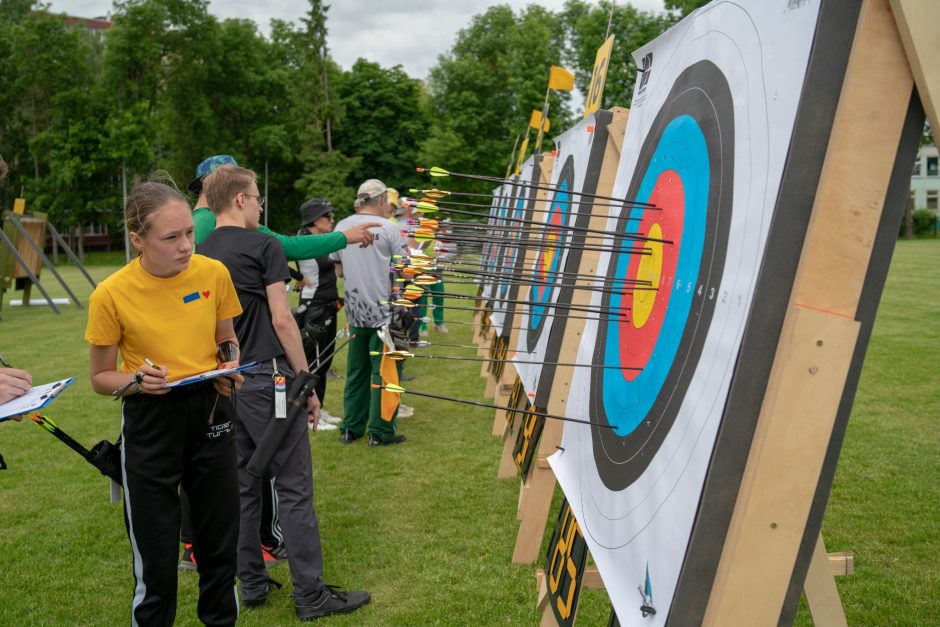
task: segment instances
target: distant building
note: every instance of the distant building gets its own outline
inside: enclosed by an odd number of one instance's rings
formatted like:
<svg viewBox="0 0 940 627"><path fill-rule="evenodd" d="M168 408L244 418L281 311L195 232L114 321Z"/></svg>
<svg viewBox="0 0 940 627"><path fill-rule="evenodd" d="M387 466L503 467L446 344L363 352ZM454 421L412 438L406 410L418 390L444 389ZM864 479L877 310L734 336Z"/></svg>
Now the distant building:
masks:
<svg viewBox="0 0 940 627"><path fill-rule="evenodd" d="M940 207L940 154L936 145L926 145L920 147L915 162L911 179L910 196L913 200L913 209L929 209L937 212Z"/></svg>
<svg viewBox="0 0 940 627"><path fill-rule="evenodd" d="M76 28L82 28L98 38L103 38L105 31L111 28L112 24L110 20L110 16L91 18L86 18L66 15L65 20L67 25Z"/></svg>

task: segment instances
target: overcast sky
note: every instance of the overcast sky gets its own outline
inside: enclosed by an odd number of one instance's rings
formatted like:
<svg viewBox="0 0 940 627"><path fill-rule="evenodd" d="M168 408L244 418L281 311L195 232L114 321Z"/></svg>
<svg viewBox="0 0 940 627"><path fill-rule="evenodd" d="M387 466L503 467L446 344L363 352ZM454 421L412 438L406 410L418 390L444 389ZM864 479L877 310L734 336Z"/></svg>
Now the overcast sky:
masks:
<svg viewBox="0 0 940 627"><path fill-rule="evenodd" d="M497 2L488 0L332 0L328 15L328 44L333 59L347 70L357 58L362 57L386 67L401 64L409 76L425 79L428 71L436 62L438 55L447 52L453 45L458 30L468 25L472 17ZM269 32L269 20L273 18L298 22L309 6L308 0L277 0L266 2L251 0L211 0L210 12L220 18L246 18L254 21L265 35ZM106 16L111 10L111 0L51 0L52 10L82 17ZM662 0L631 0L630 4L644 10L662 10ZM542 0L538 3L552 10L559 10L565 0ZM501 4L509 4L517 12L532 1L524 0L504 0Z"/></svg>

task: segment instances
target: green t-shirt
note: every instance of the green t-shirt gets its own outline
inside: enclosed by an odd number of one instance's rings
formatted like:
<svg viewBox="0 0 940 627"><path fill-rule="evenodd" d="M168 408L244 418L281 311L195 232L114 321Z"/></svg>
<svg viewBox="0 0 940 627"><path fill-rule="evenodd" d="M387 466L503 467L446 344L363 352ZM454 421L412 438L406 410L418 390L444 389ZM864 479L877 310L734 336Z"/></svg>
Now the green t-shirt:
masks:
<svg viewBox="0 0 940 627"><path fill-rule="evenodd" d="M339 231L320 235L305 235L287 236L272 231L261 224L258 231L272 236L280 242L288 261L296 261L320 257L345 248L348 244L345 235ZM199 207L194 210L192 215L194 222L194 238L197 245L203 242L215 228L216 222L215 214L207 207Z"/></svg>

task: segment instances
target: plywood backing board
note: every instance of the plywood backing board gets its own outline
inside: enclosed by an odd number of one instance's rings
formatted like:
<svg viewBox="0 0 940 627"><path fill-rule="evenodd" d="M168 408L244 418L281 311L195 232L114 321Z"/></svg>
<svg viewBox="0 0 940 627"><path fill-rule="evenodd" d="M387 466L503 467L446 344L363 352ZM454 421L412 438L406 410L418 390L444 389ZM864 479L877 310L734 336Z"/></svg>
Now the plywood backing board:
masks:
<svg viewBox="0 0 940 627"><path fill-rule="evenodd" d="M869 0L863 5L804 246L763 406L705 616L705 624L776 625L820 475L848 369L854 354L859 324L854 318L862 291L907 110L913 82L887 0ZM805 393L810 387L816 390L811 401Z"/></svg>
<svg viewBox="0 0 940 627"><path fill-rule="evenodd" d="M916 85L921 102L936 136L940 128L940 4L934 0L890 0L890 4Z"/></svg>

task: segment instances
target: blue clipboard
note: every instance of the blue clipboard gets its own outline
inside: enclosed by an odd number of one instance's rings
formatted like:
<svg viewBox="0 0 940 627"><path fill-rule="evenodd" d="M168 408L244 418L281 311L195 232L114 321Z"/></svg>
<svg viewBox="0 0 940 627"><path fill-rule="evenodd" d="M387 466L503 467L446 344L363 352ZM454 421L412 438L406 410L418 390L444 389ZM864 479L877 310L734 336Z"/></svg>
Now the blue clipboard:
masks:
<svg viewBox="0 0 940 627"><path fill-rule="evenodd" d="M25 394L0 405L0 422L5 421L15 416L43 409L49 405L66 389L75 381L75 377L70 378L33 387Z"/></svg>
<svg viewBox="0 0 940 627"><path fill-rule="evenodd" d="M172 382L165 386L166 390L206 381L233 373L238 373L255 369L260 365L256 362L250 362L233 368L226 369L212 370L201 373Z"/></svg>

